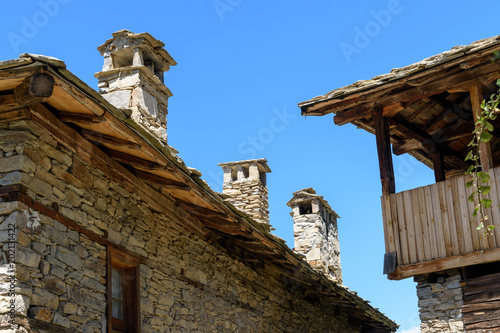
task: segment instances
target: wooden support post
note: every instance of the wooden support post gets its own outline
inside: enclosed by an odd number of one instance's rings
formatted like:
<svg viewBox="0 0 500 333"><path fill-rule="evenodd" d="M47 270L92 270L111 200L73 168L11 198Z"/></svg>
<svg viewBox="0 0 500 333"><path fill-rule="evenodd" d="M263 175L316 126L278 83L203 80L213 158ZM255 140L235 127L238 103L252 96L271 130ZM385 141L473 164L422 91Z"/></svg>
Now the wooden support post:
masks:
<svg viewBox="0 0 500 333"><path fill-rule="evenodd" d="M433 168L436 182L444 181L446 179L445 175L444 156L443 152L442 145L437 143L433 141L428 140L422 144L426 150L431 158L433 164Z"/></svg>
<svg viewBox="0 0 500 333"><path fill-rule="evenodd" d="M382 191L384 195L395 193L395 183L393 165L391 150L389 128L388 120L383 115L383 110L379 108L374 110L373 115L379 163L380 173L382 184Z"/></svg>
<svg viewBox="0 0 500 333"><path fill-rule="evenodd" d="M474 123L476 124L479 118L482 111L480 106L483 99L482 92L482 87L481 83L477 82L477 84L469 88L469 90L471 101L474 119ZM493 161L489 142L486 143L482 142L479 145L479 155L483 170L487 171L493 167Z"/></svg>

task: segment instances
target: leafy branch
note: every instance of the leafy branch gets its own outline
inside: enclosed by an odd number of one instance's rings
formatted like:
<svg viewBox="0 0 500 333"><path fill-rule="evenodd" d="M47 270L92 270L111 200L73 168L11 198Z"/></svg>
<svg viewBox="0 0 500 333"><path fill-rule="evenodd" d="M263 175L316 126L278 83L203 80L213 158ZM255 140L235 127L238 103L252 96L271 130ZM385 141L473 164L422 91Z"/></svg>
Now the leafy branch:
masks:
<svg viewBox="0 0 500 333"><path fill-rule="evenodd" d="M476 121L473 139L468 145L472 147L465 159L465 161L471 160L473 163L465 173L471 175L472 179L465 184L469 188L473 187L473 191L467 201L479 203L475 207L473 213L473 217L479 217L479 224L477 227L478 230L485 229L485 236L494 230L494 225L487 225L488 217L484 210L492 206L492 200L485 197L489 193L491 188L488 184L490 180L490 175L483 170L480 159L480 144L489 142L494 136L490 133L495 129L490 121L495 120L500 109L497 107L500 103L500 87L496 94L491 95L489 101L483 100L481 104L481 113ZM500 86L500 78L496 83Z"/></svg>

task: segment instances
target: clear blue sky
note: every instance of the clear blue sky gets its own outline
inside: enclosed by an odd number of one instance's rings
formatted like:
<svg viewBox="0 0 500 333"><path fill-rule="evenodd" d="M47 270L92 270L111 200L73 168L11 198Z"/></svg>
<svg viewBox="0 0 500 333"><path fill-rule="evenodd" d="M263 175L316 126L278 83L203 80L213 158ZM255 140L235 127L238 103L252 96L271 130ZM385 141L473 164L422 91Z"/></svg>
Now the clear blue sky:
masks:
<svg viewBox="0 0 500 333"><path fill-rule="evenodd" d="M333 124L331 116L302 118L297 103L361 79L366 79L412 63L462 44L499 34L498 25L499 3L492 1L413 1L409 0L357 1L249 1L243 0L171 1L111 1L43 0L38 1L9 1L2 4L0 35L0 60L17 58L20 52L38 53L63 59L73 73L95 88L97 81L92 75L102 68L102 58L95 48L111 37L112 32L122 29L148 33L165 42L166 48L178 63L165 77L165 82L174 95L170 100L168 122L169 143L178 149L186 164L203 172L205 180L216 190L221 190L222 174L217 164L221 162L262 157L266 157L273 172L268 177L271 217L275 232L293 247L292 221L286 204L294 191L311 186L324 196L341 217L339 221L342 265L345 284L401 325L401 332L419 325L415 285L411 279L398 282L388 281L382 273L384 249L380 204L381 191L374 136L349 125L338 127ZM397 191L433 182L431 172L405 155L395 161Z"/></svg>

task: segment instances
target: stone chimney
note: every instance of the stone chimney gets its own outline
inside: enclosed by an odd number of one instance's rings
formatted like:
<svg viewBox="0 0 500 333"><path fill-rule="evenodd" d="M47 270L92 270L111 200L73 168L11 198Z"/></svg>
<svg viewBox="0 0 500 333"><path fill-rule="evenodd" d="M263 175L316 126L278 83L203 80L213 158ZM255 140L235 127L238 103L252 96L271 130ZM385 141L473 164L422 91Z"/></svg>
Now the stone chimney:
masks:
<svg viewBox="0 0 500 333"><path fill-rule="evenodd" d="M311 188L307 188L293 193L293 198L286 204L293 209L291 214L294 222L294 250L298 253L304 255L308 263L314 268L324 273L337 283L342 284L342 276L340 258L340 251L338 235L337 220L339 217L323 197L316 194L315 190Z"/></svg>
<svg viewBox="0 0 500 333"><path fill-rule="evenodd" d="M168 98L173 95L164 84L164 72L169 70L170 66L176 65L175 61L163 48L165 44L154 38L148 33L133 33L127 30L121 30L112 34L113 38L106 41L103 45L99 46L98 50L104 58L103 70L94 75L98 80L99 91L108 102L125 112L136 122L165 144L167 140L167 131L166 133Z"/></svg>
<svg viewBox="0 0 500 333"><path fill-rule="evenodd" d="M250 215L255 220L268 226L269 228L268 191L266 185L266 174L271 172L266 159L254 159L235 162L222 163L218 164L224 169L223 190L223 194L230 196L226 200L242 211Z"/></svg>

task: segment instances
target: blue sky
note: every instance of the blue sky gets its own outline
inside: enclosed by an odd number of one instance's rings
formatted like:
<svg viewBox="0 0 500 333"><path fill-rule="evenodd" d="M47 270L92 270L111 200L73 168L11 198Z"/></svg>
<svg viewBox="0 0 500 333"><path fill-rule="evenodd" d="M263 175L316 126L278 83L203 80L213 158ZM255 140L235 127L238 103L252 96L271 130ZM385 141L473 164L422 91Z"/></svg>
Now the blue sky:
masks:
<svg viewBox="0 0 500 333"><path fill-rule="evenodd" d="M454 47L498 34L498 13L500 4L490 1L413 1L409 0L339 1L256 1L238 0L176 1L111 1L43 0L38 1L10 1L2 4L0 31L0 60L17 58L20 52L29 52L53 56L64 60L70 70L95 89L98 82L92 75L102 68L102 59L96 48L120 29L149 33L165 42L168 51L178 63L165 75L165 83L174 94L169 103L168 127L169 143L179 151L186 164L203 172L205 180L216 190L221 191L222 173L217 163L252 158L266 157L273 172L268 177L271 217L274 233L283 238L293 247L292 221L286 204L293 192L310 186L325 197L340 216L339 225L344 283L401 325L401 332L419 325L415 283L410 279L398 282L388 281L382 273L384 248L380 203L381 190L374 136L350 125L334 126L331 116L303 118L296 104L353 82L389 72L392 68L404 66ZM430 170L404 155L394 160L398 191L430 183L433 178Z"/></svg>

